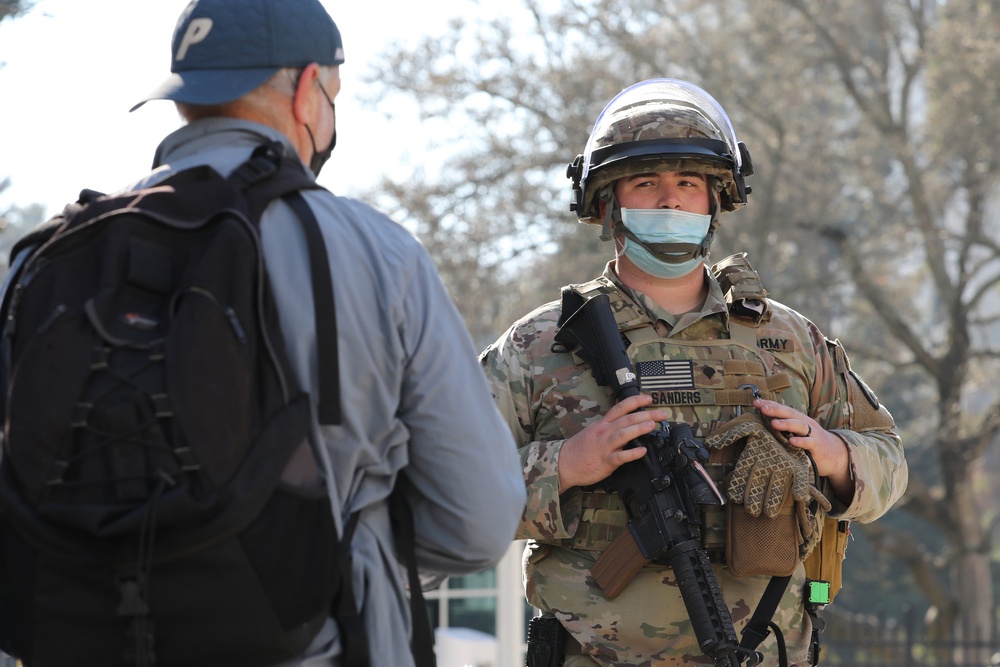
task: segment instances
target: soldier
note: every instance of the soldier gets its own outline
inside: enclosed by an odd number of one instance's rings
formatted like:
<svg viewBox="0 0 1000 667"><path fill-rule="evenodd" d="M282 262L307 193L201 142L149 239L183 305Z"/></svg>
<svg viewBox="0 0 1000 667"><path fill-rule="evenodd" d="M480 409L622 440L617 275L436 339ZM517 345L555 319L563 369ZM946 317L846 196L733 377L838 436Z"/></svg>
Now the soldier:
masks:
<svg viewBox="0 0 1000 667"><path fill-rule="evenodd" d="M615 255L599 278L567 287L585 299L607 294L641 392L616 404L609 387L599 385L588 363L557 340L561 301L551 301L518 320L480 356L497 402L518 442L529 498L517 537L527 539L524 578L527 601L565 628L565 658L544 663L569 667L712 664L696 638L672 568L650 561L618 592L604 589L592 572L603 553L624 536L628 516L619 496L601 485L619 467L644 457L645 447L627 445L666 422L686 424L712 454L706 466L728 503L700 511L701 540L737 633L746 627L771 579L787 578L769 617L780 628L759 646L767 664L776 666L783 641L789 665L815 664L813 623L804 600L806 560L830 520L870 522L883 515L904 493L908 470L892 417L850 367L844 349L801 314L769 298L742 252L707 268L708 250L722 214L746 205L751 161L722 107L700 87L675 79L654 79L634 84L617 95L599 116L584 151L570 167L578 220L602 226L601 239L614 241Z"/></svg>

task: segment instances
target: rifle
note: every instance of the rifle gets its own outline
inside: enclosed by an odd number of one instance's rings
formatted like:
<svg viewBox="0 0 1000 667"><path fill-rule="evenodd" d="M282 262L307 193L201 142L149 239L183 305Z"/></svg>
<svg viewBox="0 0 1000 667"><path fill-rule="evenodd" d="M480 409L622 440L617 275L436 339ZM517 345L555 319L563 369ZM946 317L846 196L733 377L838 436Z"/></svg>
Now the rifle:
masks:
<svg viewBox="0 0 1000 667"><path fill-rule="evenodd" d="M645 446L647 451L643 458L623 465L602 483L605 489L619 494L629 517L628 530L644 559L672 568L700 648L719 667L738 667L747 661L747 667L759 665L762 654L740 647L729 612L705 549L701 545L700 516L696 505L722 505L725 501L701 464L708 459L708 452L694 437L688 424L662 422L660 428L629 443L627 447ZM590 365L598 384L610 387L617 402L639 394L639 384L628 357L606 293L587 299L568 287L562 291L563 310L555 340L575 352Z"/></svg>

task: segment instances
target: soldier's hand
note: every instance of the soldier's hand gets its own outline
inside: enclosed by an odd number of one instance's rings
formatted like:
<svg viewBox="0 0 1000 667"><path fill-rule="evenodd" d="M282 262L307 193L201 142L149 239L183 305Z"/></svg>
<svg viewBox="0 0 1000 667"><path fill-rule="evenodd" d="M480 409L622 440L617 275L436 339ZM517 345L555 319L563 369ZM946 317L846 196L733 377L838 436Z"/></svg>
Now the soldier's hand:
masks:
<svg viewBox="0 0 1000 667"><path fill-rule="evenodd" d="M772 401L759 399L753 404L770 423L772 429L786 436L789 444L793 447L807 451L812 456L818 476L827 478L836 496L845 504L849 504L854 494L854 482L850 472L850 456L847 445L839 436L824 429L819 423L802 413L786 405Z"/></svg>
<svg viewBox="0 0 1000 667"><path fill-rule="evenodd" d="M559 451L558 468L561 493L574 486L584 486L600 482L625 463L641 458L645 453L645 447L625 448L630 442L655 430L660 421L666 420L669 416L665 410L641 410L653 401L649 395L638 395L619 402L600 419L592 423L566 441Z"/></svg>

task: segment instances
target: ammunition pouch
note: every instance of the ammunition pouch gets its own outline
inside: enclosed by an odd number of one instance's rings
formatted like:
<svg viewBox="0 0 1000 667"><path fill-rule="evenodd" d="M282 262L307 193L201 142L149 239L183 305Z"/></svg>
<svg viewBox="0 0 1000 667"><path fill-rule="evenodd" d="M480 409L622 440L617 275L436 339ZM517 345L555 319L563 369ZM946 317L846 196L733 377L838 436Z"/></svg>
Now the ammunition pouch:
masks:
<svg viewBox="0 0 1000 667"><path fill-rule="evenodd" d="M800 561L800 546L803 541L796 513L795 502L791 493L787 493L777 516L770 518L763 513L752 517L743 504L727 503L727 568L736 577L767 575L772 576L787 576L792 574Z"/></svg>

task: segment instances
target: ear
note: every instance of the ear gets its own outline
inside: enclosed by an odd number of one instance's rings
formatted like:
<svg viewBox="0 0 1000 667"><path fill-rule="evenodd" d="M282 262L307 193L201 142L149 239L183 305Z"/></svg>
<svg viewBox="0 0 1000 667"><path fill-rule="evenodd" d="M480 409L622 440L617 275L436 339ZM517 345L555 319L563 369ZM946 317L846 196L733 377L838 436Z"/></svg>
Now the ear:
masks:
<svg viewBox="0 0 1000 667"><path fill-rule="evenodd" d="M320 69L318 64L314 62L303 68L297 82L292 104L293 115L296 121L301 124L307 124L313 121L314 107L319 97L313 93L312 89L319 76Z"/></svg>

